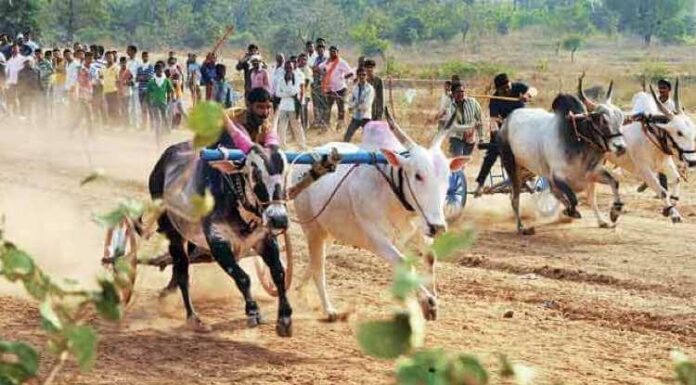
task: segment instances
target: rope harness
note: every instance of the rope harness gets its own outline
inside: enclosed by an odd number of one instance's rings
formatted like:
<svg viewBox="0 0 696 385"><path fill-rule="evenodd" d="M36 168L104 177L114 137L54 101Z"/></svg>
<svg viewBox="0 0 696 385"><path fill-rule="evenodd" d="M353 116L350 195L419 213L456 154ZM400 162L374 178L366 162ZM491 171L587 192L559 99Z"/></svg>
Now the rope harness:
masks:
<svg viewBox="0 0 696 385"><path fill-rule="evenodd" d="M570 120L577 142L583 141L593 147L594 147L604 153L610 151L609 141L612 139L624 135L620 132L606 135L593 124L589 123L590 131L590 137L587 136L578 129L578 122L577 124L578 118L587 119L587 116L583 115L576 115L571 112L568 115L568 120Z"/></svg>

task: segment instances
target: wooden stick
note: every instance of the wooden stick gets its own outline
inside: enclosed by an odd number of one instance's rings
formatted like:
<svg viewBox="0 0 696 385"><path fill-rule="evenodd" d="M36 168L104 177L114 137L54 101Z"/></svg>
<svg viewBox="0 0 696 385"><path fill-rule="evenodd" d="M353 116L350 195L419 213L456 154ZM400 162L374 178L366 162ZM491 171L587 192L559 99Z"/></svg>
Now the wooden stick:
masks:
<svg viewBox="0 0 696 385"><path fill-rule="evenodd" d="M224 42L234 31L234 27L235 26L232 25L228 26L225 32L222 37L217 40L211 52L214 53L219 49Z"/></svg>
<svg viewBox="0 0 696 385"><path fill-rule="evenodd" d="M519 101L522 99L520 98L510 97L506 97L490 95L467 95L470 97L493 100L510 101Z"/></svg>
<svg viewBox="0 0 696 385"><path fill-rule="evenodd" d="M392 83L392 76L388 76L388 101L392 116L396 118L396 113L393 102Z"/></svg>

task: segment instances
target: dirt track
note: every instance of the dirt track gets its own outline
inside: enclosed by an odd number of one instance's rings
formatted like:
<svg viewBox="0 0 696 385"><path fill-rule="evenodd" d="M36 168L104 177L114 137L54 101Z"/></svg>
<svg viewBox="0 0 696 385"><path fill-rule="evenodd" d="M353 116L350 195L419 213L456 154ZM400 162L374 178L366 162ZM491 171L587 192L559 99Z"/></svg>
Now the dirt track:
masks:
<svg viewBox="0 0 696 385"><path fill-rule="evenodd" d="M537 236L522 238L514 234L506 196L469 200L468 215L479 233L475 246L438 270L440 297L439 320L428 325L427 344L476 354L495 370L497 351L537 368L539 384L551 384L560 379L567 384L649 384L672 383L669 350L675 346L696 357L696 246L692 240L696 230L696 185L687 186L680 203L687 222L673 227L659 214L660 202L635 193L635 183L622 184L628 212L616 230L599 230L586 206L582 211L585 218L570 224L548 224L537 227ZM280 339L274 334L275 302L255 288L268 323L252 330L246 328L240 295L217 266L198 266L193 269L193 296L201 316L215 328L213 334L197 335L185 330L179 295L160 301L156 294L170 276L147 267L139 271L135 300L121 325L102 325L98 364L92 372L82 375L72 365L60 379L64 384L270 384L390 384L393 363L364 358L357 347L354 330L358 321L382 317L390 311L388 288L391 276L386 263L367 253L335 245L329 252L328 279L337 306L352 313L347 322L332 324L323 323L313 286L301 294L294 290L291 301L295 311L293 339ZM0 146L0 211L7 214L7 236L34 253L49 272L89 281L98 270L103 232L90 220L92 213L110 208L122 196L145 197L145 177L159 152L149 135L136 132L108 132L90 140L91 166L80 137L2 127ZM23 338L41 345L36 306L17 295L22 290L1 284L0 337ZM103 168L107 177L80 188L79 180L93 168ZM306 260L305 246L298 228L292 230L302 261ZM608 208L608 193L603 188L600 202ZM511 320L502 316L507 310L515 311ZM305 270L301 263L298 276Z"/></svg>

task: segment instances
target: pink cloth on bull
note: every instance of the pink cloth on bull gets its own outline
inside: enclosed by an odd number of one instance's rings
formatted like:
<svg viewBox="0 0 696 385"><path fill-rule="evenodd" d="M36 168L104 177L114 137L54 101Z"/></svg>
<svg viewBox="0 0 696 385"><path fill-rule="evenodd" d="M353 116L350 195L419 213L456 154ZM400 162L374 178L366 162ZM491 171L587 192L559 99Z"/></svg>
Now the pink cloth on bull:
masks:
<svg viewBox="0 0 696 385"><path fill-rule="evenodd" d="M236 124L230 119L227 122L226 127L227 131L237 148L247 154L255 143L251 139L249 134L244 127ZM270 131L265 136L263 140L263 147L275 146L279 146L280 141L276 131Z"/></svg>
<svg viewBox="0 0 696 385"><path fill-rule="evenodd" d="M361 148L369 151L377 151L382 148L398 152L403 152L405 149L395 136L389 127L387 122L383 121L369 121L363 129L362 139L360 145Z"/></svg>

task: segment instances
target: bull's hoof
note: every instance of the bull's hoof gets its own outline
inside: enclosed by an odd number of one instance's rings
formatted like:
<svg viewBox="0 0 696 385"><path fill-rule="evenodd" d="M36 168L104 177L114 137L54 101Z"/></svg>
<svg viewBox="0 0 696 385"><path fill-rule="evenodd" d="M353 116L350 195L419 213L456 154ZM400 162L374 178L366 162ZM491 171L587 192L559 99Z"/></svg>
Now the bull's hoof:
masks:
<svg viewBox="0 0 696 385"><path fill-rule="evenodd" d="M604 221L600 221L599 223L598 221L599 228L606 229L611 228L609 224L608 223Z"/></svg>
<svg viewBox="0 0 696 385"><path fill-rule="evenodd" d="M671 216L671 220L673 224L680 223L684 222L682 217L679 213L674 210L674 214Z"/></svg>
<svg viewBox="0 0 696 385"><path fill-rule="evenodd" d="M210 333L212 330L212 328L201 320L198 316L195 315L190 317L187 320L187 326L193 331L197 333Z"/></svg>
<svg viewBox="0 0 696 385"><path fill-rule="evenodd" d="M292 322L291 317L280 317L277 322L276 327L276 332L278 336L283 337L291 337L292 335Z"/></svg>
<svg viewBox="0 0 696 385"><path fill-rule="evenodd" d="M663 216L668 217L670 216L674 207L673 206L670 206L663 208L662 213Z"/></svg>
<svg viewBox="0 0 696 385"><path fill-rule="evenodd" d="M262 323L262 318L260 313L257 309L256 311L249 312L247 315L247 327L252 328L256 327Z"/></svg>
<svg viewBox="0 0 696 385"><path fill-rule="evenodd" d="M566 208L568 209L564 210L564 213L567 217L575 219L579 219L582 217L579 211L576 210L578 209L572 208Z"/></svg>
<svg viewBox="0 0 696 385"><path fill-rule="evenodd" d="M337 311L335 310L331 310L327 311L328 314L327 321L331 323L337 322L339 319L339 315Z"/></svg>
<svg viewBox="0 0 696 385"><path fill-rule="evenodd" d="M535 233L535 228L533 227L529 227L527 228L523 228L517 231L521 235L527 235L525 236L534 235Z"/></svg>

